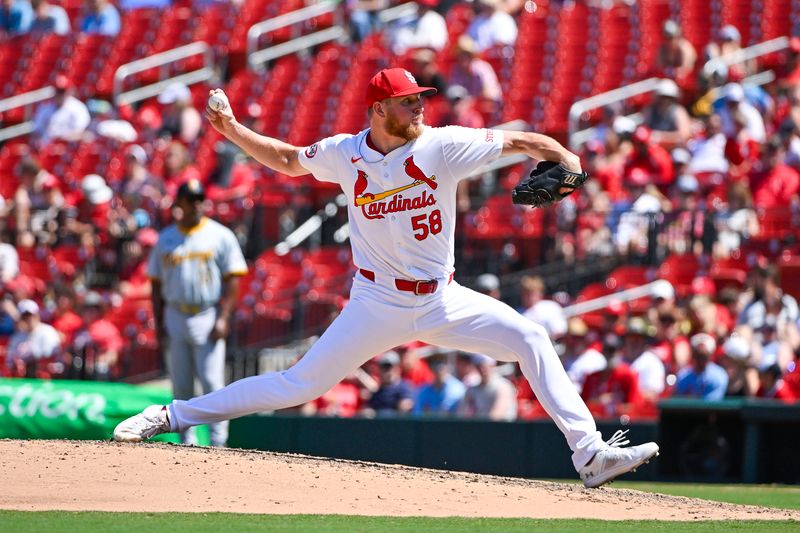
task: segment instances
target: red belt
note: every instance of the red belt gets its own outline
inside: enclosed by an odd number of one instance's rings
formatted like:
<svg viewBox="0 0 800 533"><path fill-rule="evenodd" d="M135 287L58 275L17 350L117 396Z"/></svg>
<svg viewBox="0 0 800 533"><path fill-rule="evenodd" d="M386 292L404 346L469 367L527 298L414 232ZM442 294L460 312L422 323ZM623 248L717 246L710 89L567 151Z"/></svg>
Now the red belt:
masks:
<svg viewBox="0 0 800 533"><path fill-rule="evenodd" d="M397 289L403 291L412 292L417 295L435 293L438 287L438 280L415 280L395 279L394 281ZM375 273L365 269L359 269L359 272L367 279L375 283ZM448 280L448 284L453 280L453 273L451 273Z"/></svg>

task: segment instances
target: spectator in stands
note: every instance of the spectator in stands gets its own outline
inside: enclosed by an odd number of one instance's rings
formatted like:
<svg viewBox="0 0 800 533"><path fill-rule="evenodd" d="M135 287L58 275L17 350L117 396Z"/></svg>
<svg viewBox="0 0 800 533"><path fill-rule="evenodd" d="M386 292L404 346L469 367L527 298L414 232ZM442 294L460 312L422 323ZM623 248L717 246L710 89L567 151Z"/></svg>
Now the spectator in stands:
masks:
<svg viewBox="0 0 800 533"><path fill-rule="evenodd" d="M723 132L721 118L715 114L710 116L704 121L705 127L705 135L689 140L688 147L692 154L692 158L686 171L697 177L703 191L719 185L723 182L729 169L729 163L725 154L725 150L727 143L727 138Z"/></svg>
<svg viewBox="0 0 800 533"><path fill-rule="evenodd" d="M164 192L163 181L150 173L146 166L148 158L146 152L141 145L129 145L125 152L125 171L121 180L114 185L116 192L121 198L126 209L131 213L135 213L137 209L142 209L152 218L157 217Z"/></svg>
<svg viewBox="0 0 800 533"><path fill-rule="evenodd" d="M686 148L678 147L671 150L670 154L673 165L674 175L679 176L688 173L688 166L691 161L692 157L691 153Z"/></svg>
<svg viewBox="0 0 800 533"><path fill-rule="evenodd" d="M598 350L599 344L591 341L588 325L580 317L571 317L568 322L568 329L564 341L564 352L561 359L567 374L579 393L581 392L587 376L605 369L607 361L603 354Z"/></svg>
<svg viewBox="0 0 800 533"><path fill-rule="evenodd" d="M108 244L110 233L109 223L111 219L113 192L102 176L95 174L89 174L81 179L81 195L76 207L76 216L67 220L64 225L67 232L76 237L79 242L85 242L94 241L96 236L100 244Z"/></svg>
<svg viewBox="0 0 800 533"><path fill-rule="evenodd" d="M684 37L678 23L672 20L666 20L662 28L663 43L659 47L657 58L657 65L664 77L680 80L686 80L693 72L697 56L694 46Z"/></svg>
<svg viewBox="0 0 800 533"><path fill-rule="evenodd" d="M503 9L502 0L474 0L473 5L475 15L467 29L466 33L474 43L475 51L480 53L496 45L514 45L518 32L516 23L512 16Z"/></svg>
<svg viewBox="0 0 800 533"><path fill-rule="evenodd" d="M0 288L7 283L15 278L19 273L19 257L16 248L12 245L6 242L0 242Z"/></svg>
<svg viewBox="0 0 800 533"><path fill-rule="evenodd" d="M164 179L168 196L174 197L180 185L194 179L202 182L201 176L198 169L194 164L189 151L183 144L177 141L174 141L169 144L164 159Z"/></svg>
<svg viewBox="0 0 800 533"><path fill-rule="evenodd" d="M517 310L527 318L542 325L547 331L551 339L561 338L568 331L568 324L561 305L556 301L546 298L546 287L543 279L538 276L523 276L520 281L521 307Z"/></svg>
<svg viewBox="0 0 800 533"><path fill-rule="evenodd" d="M60 284L55 287L55 301L56 307L52 324L60 336L62 346L68 346L72 345L76 333L81 330L84 324L83 320L77 312L76 305L77 299L71 287Z"/></svg>
<svg viewBox="0 0 800 533"><path fill-rule="evenodd" d="M104 318L105 306L102 296L98 292L90 291L84 297L82 308L82 314L85 321L83 328L76 333L70 348L74 356L82 358L85 369L86 376L94 379L103 380L112 378L114 367L118 362L121 350L124 344L121 334L113 323Z"/></svg>
<svg viewBox="0 0 800 533"><path fill-rule="evenodd" d="M0 37L4 34L11 36L23 34L28 32L33 19L33 10L31 4L28 0L3 0L0 4Z"/></svg>
<svg viewBox="0 0 800 533"><path fill-rule="evenodd" d="M778 334L777 319L775 315L766 315L764 319L763 323L753 328L753 337L755 341L753 345L753 356L755 363L760 370L775 364L779 365L781 369L786 370L794 360L794 354L791 344L785 336Z"/></svg>
<svg viewBox="0 0 800 533"><path fill-rule="evenodd" d="M432 87L437 89L437 94L442 95L446 94L448 87L445 77L440 71L436 61L436 53L429 49L420 49L413 53L410 67L410 71L417 81L420 86L425 86Z"/></svg>
<svg viewBox="0 0 800 533"><path fill-rule="evenodd" d="M459 408L459 413L464 416L480 418L487 418L491 420L506 421L515 420L517 413L516 390L511 382L497 373L495 359L482 355L474 355L473 360L478 370L481 380L478 384L468 388Z"/></svg>
<svg viewBox="0 0 800 533"><path fill-rule="evenodd" d="M751 397L755 395L759 386L759 377L753 361L751 342L740 335L732 335L724 342L722 350L724 356L721 360L721 364L728 374L728 384L725 395L727 397Z"/></svg>
<svg viewBox="0 0 800 533"><path fill-rule="evenodd" d="M748 178L754 198L754 203L757 208L768 209L786 209L800 196L800 173L785 163L786 152L780 139L772 138L761 147L760 159L752 168Z"/></svg>
<svg viewBox="0 0 800 533"><path fill-rule="evenodd" d="M355 42L359 42L363 40L368 36L381 28L382 24L379 18L379 13L390 6L388 0L347 0L346 4L349 15L352 37Z"/></svg>
<svg viewBox="0 0 800 533"><path fill-rule="evenodd" d="M152 287L147 274L147 259L158 238L158 232L150 227L142 227L136 231L134 239L123 243L119 272L120 285L119 289L123 295L132 297L139 296L150 297Z"/></svg>
<svg viewBox="0 0 800 533"><path fill-rule="evenodd" d="M744 89L737 83L729 83L723 87L722 94L724 105L719 112L723 134L728 138L735 137L737 133L736 120L740 121L751 138L759 143L764 143L766 139L766 133L763 119L758 110L746 101Z"/></svg>
<svg viewBox="0 0 800 533"><path fill-rule="evenodd" d="M468 388L479 384L481 380L481 377L475 364L475 359L472 354L462 352L458 352L456 356L455 367L455 377L458 379Z"/></svg>
<svg viewBox="0 0 800 533"><path fill-rule="evenodd" d="M429 367L427 359L422 359L426 354L431 352L434 348L423 343L413 342L397 348L395 351L399 352L401 373L402 378L413 386L418 387L431 383L434 379L434 375L432 371Z"/></svg>
<svg viewBox="0 0 800 533"><path fill-rule="evenodd" d="M760 230L758 219L753 204L753 198L747 183L740 180L730 182L727 187L727 200L721 208L716 211L715 221L717 232L717 241L715 245L715 255L719 257L728 257L732 251L738 250L743 242L758 234Z"/></svg>
<svg viewBox="0 0 800 533"><path fill-rule="evenodd" d="M397 55L401 55L412 49L426 48L442 52L447 43L448 33L444 17L434 9L439 5L439 0L416 0L417 10L416 14L398 20L393 27L391 33L391 43L393 52ZM423 82L418 79L419 84Z"/></svg>
<svg viewBox="0 0 800 533"><path fill-rule="evenodd" d="M673 80L667 79L662 79L654 91L655 102L643 110L644 118L644 125L651 130L650 141L669 150L685 146L691 135L691 127L689 115L685 108L679 103L680 91L677 84Z"/></svg>
<svg viewBox="0 0 800 533"><path fill-rule="evenodd" d="M58 333L51 325L41 322L39 314L39 306L34 301L27 299L19 302L17 309L18 314L16 331L9 339L7 358L7 364L9 368L17 367L22 370L27 366L29 371L16 373L22 376L35 377L31 367L37 360L58 355L61 347L61 339Z"/></svg>
<svg viewBox="0 0 800 533"><path fill-rule="evenodd" d="M434 374L434 381L422 387L419 391L414 408L414 415L447 415L456 413L466 391L464 384L452 375L446 353L437 353L429 357L428 362Z"/></svg>
<svg viewBox="0 0 800 533"><path fill-rule="evenodd" d="M724 26L720 29L718 40L707 45L705 49L705 55L706 59L712 59L730 55L742 49L741 42L741 35L738 29L734 26L729 24ZM741 79L756 72L757 64L752 60L745 62L731 65L730 76L735 79Z"/></svg>
<svg viewBox="0 0 800 533"><path fill-rule="evenodd" d="M625 160L624 175L628 181L635 169L641 171L646 175L646 181L640 184L645 185L650 183L660 186L669 186L675 179L671 156L667 150L653 141L651 129L644 126L638 126L631 137L632 149Z"/></svg>
<svg viewBox="0 0 800 533"><path fill-rule="evenodd" d="M496 275L489 273L484 273L476 278L474 290L492 297L499 300L501 295L500 286L500 280Z"/></svg>
<svg viewBox="0 0 800 533"><path fill-rule="evenodd" d="M198 110L193 107L191 90L184 83L176 82L167 87L157 98L158 102L165 106L162 112L162 123L159 135L180 141L188 145L197 140L202 128L202 118Z"/></svg>
<svg viewBox="0 0 800 533"><path fill-rule="evenodd" d="M725 370L711 360L717 346L714 337L705 333L698 333L693 336L690 341L692 348L692 365L679 372L674 392L674 396L689 396L709 400L720 400L724 398L728 383L728 376Z"/></svg>
<svg viewBox="0 0 800 533"><path fill-rule="evenodd" d="M639 317L632 317L627 323L622 350L622 357L637 375L639 390L644 400L655 402L664 390L666 385L666 377L664 364L658 356L649 347L653 338L653 328L643 319Z"/></svg>
<svg viewBox="0 0 800 533"><path fill-rule="evenodd" d="M745 307L738 319L738 325L747 325L754 332L760 328L774 326L779 339L787 341L793 350L797 349L800 344L798 337L797 322L800 317L797 301L790 295L784 293L780 284L780 273L776 265L770 265L757 274L754 278L754 291L753 298ZM768 321L768 317L773 317L773 322Z"/></svg>
<svg viewBox="0 0 800 533"><path fill-rule="evenodd" d="M490 102L499 105L502 98L502 90L496 74L492 66L478 56L478 52L474 42L470 37L465 35L458 39L456 50L456 60L451 70L448 81L449 85L459 85L465 88L472 97L486 102Z"/></svg>
<svg viewBox="0 0 800 533"><path fill-rule="evenodd" d="M356 370L317 399L302 406L301 411L303 415L317 415L335 417L352 417L357 414L362 402L362 394L363 384L362 377L366 377L369 382L377 387L373 379L360 368Z"/></svg>
<svg viewBox="0 0 800 533"><path fill-rule="evenodd" d="M54 33L58 35L66 35L70 33L71 27L69 18L64 8L56 4L52 4L47 0L30 0L34 11L34 17L30 27L30 33L35 34L41 34Z"/></svg>
<svg viewBox="0 0 800 533"><path fill-rule="evenodd" d="M15 319L18 313L13 294L10 292L5 292L0 300L0 339L7 341L15 331L16 320Z"/></svg>
<svg viewBox="0 0 800 533"><path fill-rule="evenodd" d="M364 412L368 415L386 416L410 412L414 404L414 391L410 384L402 379L400 369L400 358L396 351L387 351L378 358L379 376L379 387L368 401L369 409Z"/></svg>
<svg viewBox="0 0 800 533"><path fill-rule="evenodd" d="M457 85L452 85L446 89L446 96L449 107L449 112L445 114L441 121L442 125L451 125L475 128L481 128L485 126L485 121L483 117L475 107L475 100L464 87Z"/></svg>
<svg viewBox="0 0 800 533"><path fill-rule="evenodd" d="M21 180L14 197L14 210L17 231L31 231L35 233L39 233L46 230L49 222L55 220L59 210L64 205L64 200L58 187L58 179L46 170L42 168L36 160L28 157L20 162L17 169Z"/></svg>
<svg viewBox="0 0 800 533"><path fill-rule="evenodd" d="M113 4L107 0L86 0L86 5L88 13L81 23L81 32L92 34L99 34L109 36L115 36L121 31L121 20L119 12Z"/></svg>
<svg viewBox="0 0 800 533"><path fill-rule="evenodd" d="M630 197L630 209L622 213L613 238L620 253L641 255L646 253L650 236L650 220L665 210L671 208L668 201L658 190L654 185L650 184L651 175L639 167L634 167L626 176L626 184Z"/></svg>
<svg viewBox="0 0 800 533"><path fill-rule="evenodd" d="M658 314L655 321L656 329L654 344L652 350L662 362L666 372L672 374L685 367L689 364L691 357L691 348L688 340L679 329L680 324L676 311L667 311Z"/></svg>
<svg viewBox="0 0 800 533"><path fill-rule="evenodd" d="M632 406L640 403L641 399L637 376L620 354L622 343L621 339L611 332L603 338L602 352L606 360L606 367L600 371L589 374L586 378L581 392L581 396L593 412L603 415L618 415L629 411Z"/></svg>
<svg viewBox="0 0 800 533"><path fill-rule="evenodd" d="M34 127L33 136L38 142L45 144L54 140L76 141L80 140L92 121L88 108L84 103L74 96L74 88L70 80L65 75L59 74L54 81L55 95L53 99L39 105L34 118Z"/></svg>
<svg viewBox="0 0 800 533"><path fill-rule="evenodd" d="M796 396L792 390L783 379L783 373L779 365L774 364L761 369L759 373L760 385L755 395L760 398L772 398L787 403L791 403L797 400Z"/></svg>

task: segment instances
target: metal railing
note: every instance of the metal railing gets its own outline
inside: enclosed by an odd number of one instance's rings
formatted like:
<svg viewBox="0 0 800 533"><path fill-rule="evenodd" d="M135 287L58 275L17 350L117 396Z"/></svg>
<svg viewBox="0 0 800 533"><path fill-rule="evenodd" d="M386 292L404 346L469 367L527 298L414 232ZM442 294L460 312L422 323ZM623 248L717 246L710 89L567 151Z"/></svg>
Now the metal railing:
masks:
<svg viewBox="0 0 800 533"><path fill-rule="evenodd" d="M257 23L249 28L247 35L247 43L246 47L248 67L253 70L261 70L266 62L327 42L337 40L344 37L347 33L342 24L341 11L335 3L326 2L304 8ZM259 50L258 43L261 36L267 33L297 24L332 12L336 18L334 26L303 36L297 35L292 40ZM299 32L299 27L294 31Z"/></svg>
<svg viewBox="0 0 800 533"><path fill-rule="evenodd" d="M21 107L25 108L24 116L25 121L19 124L0 128L0 142L16 137L28 134L32 132L34 128L33 120L29 120L32 110L33 105L47 100L51 98L55 95L55 89L52 85L35 90L0 100L0 113Z"/></svg>
<svg viewBox="0 0 800 533"><path fill-rule="evenodd" d="M653 77L575 102L570 108L568 122L569 145L571 150L576 150L591 137L594 128L589 128L578 131L581 117L586 112L618 102L642 94L653 91L662 79ZM789 47L789 37L779 37L707 61L703 68L703 74L710 75L721 65L728 66L745 62L758 57L783 50ZM761 85L769 83L775 79L774 73L768 70L754 74L741 81L742 85ZM642 115L638 113L627 116L639 124L642 120Z"/></svg>
<svg viewBox="0 0 800 533"><path fill-rule="evenodd" d="M131 104L159 94L168 86L173 83L178 82L190 85L217 77L212 47L204 41L198 41L193 43L159 53L121 65L116 71L114 76L113 97L115 105ZM127 91L123 91L124 80L133 75L153 68L162 67L200 54L203 58L203 64L202 68L167 78L151 84Z"/></svg>
<svg viewBox="0 0 800 533"><path fill-rule="evenodd" d="M583 140L578 129L581 116L585 113L594 109L604 107L613 103L625 100L635 96L653 91L663 79L652 77L647 79L622 87L575 102L570 108L568 119L568 127L569 143L570 149L575 150L583 143L577 141L579 139Z"/></svg>
<svg viewBox="0 0 800 533"><path fill-rule="evenodd" d="M711 76L721 65L728 66L743 63L761 56L784 50L790 46L790 41L788 37L783 36L742 49L737 50L719 57L708 60L703 67L703 75L707 77Z"/></svg>
<svg viewBox="0 0 800 533"><path fill-rule="evenodd" d="M304 8L257 23L248 30L246 47L248 68L255 71L263 70L265 63L290 54L296 53L327 42L335 41L347 38L348 34L343 14L343 9L338 3L324 2ZM295 29L296 35L291 40L262 49L258 49L258 41L264 34L301 23L324 14L334 13L334 26L305 35L299 35L300 28ZM378 15L379 20L384 24L403 17L415 14L417 10L416 2L409 2L383 10Z"/></svg>

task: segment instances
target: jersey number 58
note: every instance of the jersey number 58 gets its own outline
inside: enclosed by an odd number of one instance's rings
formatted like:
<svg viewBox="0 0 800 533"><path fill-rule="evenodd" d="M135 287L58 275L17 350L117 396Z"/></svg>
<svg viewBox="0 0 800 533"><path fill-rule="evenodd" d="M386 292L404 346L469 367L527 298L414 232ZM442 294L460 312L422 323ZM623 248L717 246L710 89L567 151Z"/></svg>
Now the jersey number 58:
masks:
<svg viewBox="0 0 800 533"><path fill-rule="evenodd" d="M428 214L423 214L415 216L411 218L412 227L415 231L414 236L419 242L427 238L429 234L435 235L441 232L442 228L441 212L437 209Z"/></svg>

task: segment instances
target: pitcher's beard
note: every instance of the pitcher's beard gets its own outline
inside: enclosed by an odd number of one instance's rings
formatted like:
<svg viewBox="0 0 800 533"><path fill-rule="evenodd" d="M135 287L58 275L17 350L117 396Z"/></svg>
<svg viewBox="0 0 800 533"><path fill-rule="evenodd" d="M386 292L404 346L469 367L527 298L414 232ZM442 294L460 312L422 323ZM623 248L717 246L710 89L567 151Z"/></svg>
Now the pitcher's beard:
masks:
<svg viewBox="0 0 800 533"><path fill-rule="evenodd" d="M402 138L409 142L414 140L422 134L424 127L423 121L416 124L412 122L405 126L401 126L395 116L390 111L387 114L385 125L384 125L386 133L396 137Z"/></svg>

